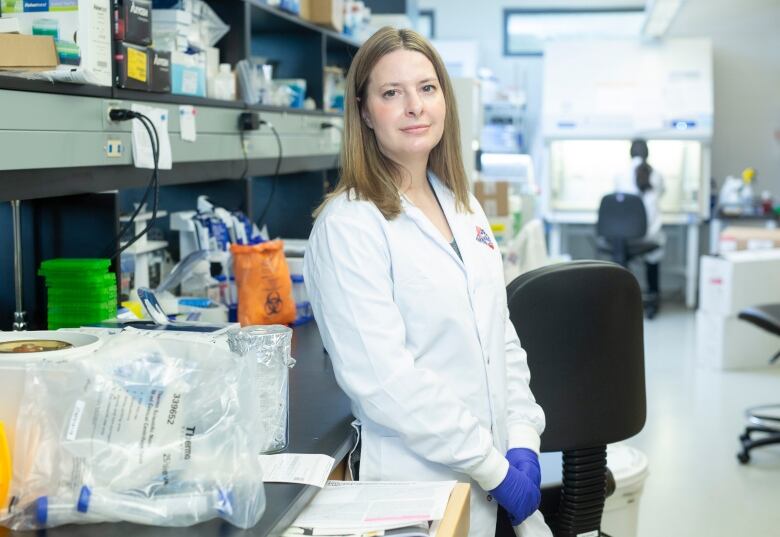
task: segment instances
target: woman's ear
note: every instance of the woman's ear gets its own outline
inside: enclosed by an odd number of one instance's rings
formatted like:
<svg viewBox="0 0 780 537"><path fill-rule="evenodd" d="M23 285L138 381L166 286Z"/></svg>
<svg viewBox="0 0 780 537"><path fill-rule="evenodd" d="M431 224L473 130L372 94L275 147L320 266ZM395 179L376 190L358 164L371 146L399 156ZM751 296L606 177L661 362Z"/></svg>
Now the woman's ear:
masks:
<svg viewBox="0 0 780 537"><path fill-rule="evenodd" d="M368 127L369 128L373 130L373 125L369 116L367 112L361 107L360 114L363 120Z"/></svg>

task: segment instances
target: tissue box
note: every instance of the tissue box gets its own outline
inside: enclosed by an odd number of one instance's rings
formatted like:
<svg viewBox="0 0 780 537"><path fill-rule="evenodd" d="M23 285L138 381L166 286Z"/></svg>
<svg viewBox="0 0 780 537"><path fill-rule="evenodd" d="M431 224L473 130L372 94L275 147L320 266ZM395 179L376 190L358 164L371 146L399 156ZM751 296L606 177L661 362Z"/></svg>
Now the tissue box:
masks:
<svg viewBox="0 0 780 537"><path fill-rule="evenodd" d="M201 53L195 54L189 54L176 51L171 53L171 91L173 94L206 97L206 62L205 55Z"/></svg>
<svg viewBox="0 0 780 537"><path fill-rule="evenodd" d="M31 77L73 83L112 86L111 0L77 0L38 2L19 0L14 1L2 0L2 17L17 19L20 33L26 35L50 35L57 41L58 50L65 55L68 63ZM78 42L73 37L78 35Z"/></svg>
<svg viewBox="0 0 780 537"><path fill-rule="evenodd" d="M145 46L152 44L152 4L151 0L113 0L114 22L114 40Z"/></svg>

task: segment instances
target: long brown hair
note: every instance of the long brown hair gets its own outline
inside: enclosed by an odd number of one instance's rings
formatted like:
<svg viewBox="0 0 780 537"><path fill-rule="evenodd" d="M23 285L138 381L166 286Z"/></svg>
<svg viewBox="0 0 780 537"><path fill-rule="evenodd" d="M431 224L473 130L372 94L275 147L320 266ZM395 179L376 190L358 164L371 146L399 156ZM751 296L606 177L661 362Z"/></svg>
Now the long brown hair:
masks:
<svg viewBox="0 0 780 537"><path fill-rule="evenodd" d="M442 138L429 155L428 168L454 193L457 211L470 211L468 181L463 164L460 146L460 130L456 103L452 85L443 62L433 47L424 37L412 30L383 27L371 36L359 49L352 62L346 79L345 98L344 130L341 150L339 182L332 193L328 194L323 202L314 212L315 218L333 197L354 190L358 198L373 202L389 221L401 213L401 203L397 185L401 178L402 167L381 153L373 130L366 125L361 116L361 107L365 101L366 91L373 68L383 56L400 49L415 51L421 53L432 63L442 89L446 108L446 113Z"/></svg>
<svg viewBox="0 0 780 537"><path fill-rule="evenodd" d="M653 169L647 161L649 154L648 147L646 141L642 139L634 139L630 149L630 154L631 158L638 157L643 161L635 168L635 181L638 189L642 194L653 188L650 180Z"/></svg>

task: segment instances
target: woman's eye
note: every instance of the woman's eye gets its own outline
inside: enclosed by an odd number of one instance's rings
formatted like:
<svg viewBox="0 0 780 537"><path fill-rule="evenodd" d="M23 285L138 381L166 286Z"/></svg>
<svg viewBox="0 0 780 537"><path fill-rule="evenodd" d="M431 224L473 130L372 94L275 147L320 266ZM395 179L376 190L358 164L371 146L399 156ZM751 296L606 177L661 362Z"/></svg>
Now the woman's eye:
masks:
<svg viewBox="0 0 780 537"><path fill-rule="evenodd" d="M427 93L430 93L435 91L437 86L430 84L427 85L423 86L423 91Z"/></svg>
<svg viewBox="0 0 780 537"><path fill-rule="evenodd" d="M383 97L388 98L393 97L397 94L397 90L389 90L383 93Z"/></svg>

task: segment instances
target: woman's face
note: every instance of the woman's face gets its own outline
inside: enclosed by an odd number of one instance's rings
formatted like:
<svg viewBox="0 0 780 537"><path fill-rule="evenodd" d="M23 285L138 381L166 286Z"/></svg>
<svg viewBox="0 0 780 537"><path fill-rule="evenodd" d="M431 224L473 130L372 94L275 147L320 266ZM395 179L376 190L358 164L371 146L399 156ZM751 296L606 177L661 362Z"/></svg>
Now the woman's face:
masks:
<svg viewBox="0 0 780 537"><path fill-rule="evenodd" d="M364 121L374 132L380 149L385 156L402 165L428 158L429 153L439 142L442 136L446 112L445 99L433 65L421 52L399 49L382 57L371 72L361 113Z"/></svg>

